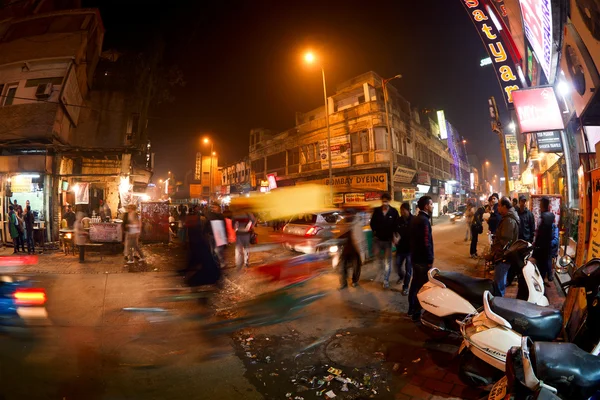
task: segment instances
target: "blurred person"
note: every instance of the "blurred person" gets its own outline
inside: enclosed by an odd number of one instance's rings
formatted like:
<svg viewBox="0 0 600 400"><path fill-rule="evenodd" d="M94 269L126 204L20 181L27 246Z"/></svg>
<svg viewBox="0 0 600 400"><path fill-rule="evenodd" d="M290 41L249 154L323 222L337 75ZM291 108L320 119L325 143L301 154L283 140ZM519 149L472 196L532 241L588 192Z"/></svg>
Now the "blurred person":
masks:
<svg viewBox="0 0 600 400"><path fill-rule="evenodd" d="M471 258L478 258L477 250L478 240L479 234L483 233L483 222L484 214L486 211L484 207L480 205L474 213L473 218L471 224L471 237L470 254Z"/></svg>
<svg viewBox="0 0 600 400"><path fill-rule="evenodd" d="M9 208L9 229L10 235L13 241L14 250L13 253L14 254L19 252L19 240L18 221L16 213L13 204Z"/></svg>
<svg viewBox="0 0 600 400"><path fill-rule="evenodd" d="M225 247L227 243L227 237L225 219L224 215L221 213L221 209L219 205L215 203L212 203L207 214L208 224L206 224L206 233L208 236L212 251L220 265L223 266L225 261L224 257L225 253ZM217 245L218 240L221 244Z"/></svg>
<svg viewBox="0 0 600 400"><path fill-rule="evenodd" d="M23 209L19 204L18 209L16 216L17 220L18 240L19 238L18 244L21 248L22 252L25 252L25 223L24 218Z"/></svg>
<svg viewBox="0 0 600 400"><path fill-rule="evenodd" d="M178 223L178 237L181 243L185 245L186 239L186 231L185 226L187 214L187 207L185 206L179 206Z"/></svg>
<svg viewBox="0 0 600 400"><path fill-rule="evenodd" d="M71 205L67 205L67 210L63 217L63 219L67 221L67 228L72 230L76 219L76 217L75 213L74 213Z"/></svg>
<svg viewBox="0 0 600 400"><path fill-rule="evenodd" d="M516 209L518 209L519 205L519 202L517 198L512 198L513 207Z"/></svg>
<svg viewBox="0 0 600 400"><path fill-rule="evenodd" d="M344 289L347 287L348 271L351 267L353 269L352 278L352 287L358 287L361 273L361 268L366 256L366 239L363 230L363 222L358 216L355 209L348 210L350 216L347 218L350 223L350 229L339 238L346 239L343 248L340 261L341 267L341 281L340 289Z"/></svg>
<svg viewBox="0 0 600 400"><path fill-rule="evenodd" d="M502 260L505 246L509 245L518 240L520 223L518 215L512 204L511 200L507 197L502 197L499 204L498 211L502 218L497 228L496 234L492 245L490 254L486 258L487 260L495 263L494 272L494 279L502 296L504 296L507 283L507 278L511 265ZM520 270L517 274L522 277Z"/></svg>
<svg viewBox="0 0 600 400"><path fill-rule="evenodd" d="M535 230L535 221L534 217L532 213L526 206L526 197L522 194L519 198L519 207L517 210L520 222L519 239L522 239L530 243L533 243Z"/></svg>
<svg viewBox="0 0 600 400"><path fill-rule="evenodd" d="M112 213L110 207L105 203L103 199L100 199L99 202L99 213L98 213L102 221L110 220L112 216Z"/></svg>
<svg viewBox="0 0 600 400"><path fill-rule="evenodd" d="M124 217L123 224L126 233L125 242L125 246L128 259L127 263L130 264L134 263L135 252L139 253L140 262L144 262L144 256L139 244L139 238L141 230L141 222L136 211L136 206L132 204L127 206L127 212Z"/></svg>
<svg viewBox="0 0 600 400"><path fill-rule="evenodd" d="M208 219L202 214L200 206L195 206L186 220L187 235L189 244L188 249L187 265L184 269L180 271L184 274L186 283L192 287L215 284L219 282L221 278L221 269L214 256L210 242L210 239L206 233L207 225L211 225Z"/></svg>
<svg viewBox="0 0 600 400"><path fill-rule="evenodd" d="M541 213L539 221L537 234L535 239L533 256L541 273L542 279L547 279L548 283L554 280L552 268L552 259L557 256L558 252L559 237L558 228L555 222L555 215L550 209L550 199L544 195L540 201L540 209Z"/></svg>
<svg viewBox="0 0 600 400"><path fill-rule="evenodd" d="M234 212L232 221L233 227L236 233L235 262L237 268L249 267L249 247L251 243L251 237L254 232L254 227L256 223L256 219L249 209L244 207Z"/></svg>
<svg viewBox="0 0 600 400"><path fill-rule="evenodd" d="M384 279L383 288L389 288L389 276L391 272L392 264L392 242L394 238L394 234L398 234L398 223L399 215L397 210L390 206L391 197L389 193L383 193L381 196L382 205L374 209L370 224L373 234L376 253L380 265L384 271Z"/></svg>
<svg viewBox="0 0 600 400"><path fill-rule="evenodd" d="M84 262L85 253L85 249L84 247L87 241L87 233L83 225L83 219L86 215L80 211L76 215L76 219L73 226L74 232L74 245L78 247L79 253L79 262L82 263Z"/></svg>
<svg viewBox="0 0 600 400"><path fill-rule="evenodd" d="M396 262L398 277L397 284L404 280L402 294L404 296L408 295L409 286L412 276L412 264L410 250L410 228L413 218L413 216L410 211L410 205L407 201L401 204L400 211L400 215L398 227L399 234L400 236L398 244L396 246Z"/></svg>
<svg viewBox="0 0 600 400"><path fill-rule="evenodd" d="M34 231L33 227L35 218L31 209L30 205L26 205L26 212L24 216L24 220L26 233L26 237L28 252L28 254L35 254L34 241Z"/></svg>
<svg viewBox="0 0 600 400"><path fill-rule="evenodd" d="M471 240L471 227L473 219L474 213L473 207L472 203L468 203L467 207L465 211L466 232L464 242Z"/></svg>
<svg viewBox="0 0 600 400"><path fill-rule="evenodd" d="M413 269L413 275L409 293L409 304L408 315L414 322L420 319L421 306L417 297L418 292L428 280L428 270L433 267L434 257L434 248L431 224L431 216L433 209L433 203L431 197L427 196L422 196L418 201L419 214L411 221L410 230L410 236L411 258Z"/></svg>

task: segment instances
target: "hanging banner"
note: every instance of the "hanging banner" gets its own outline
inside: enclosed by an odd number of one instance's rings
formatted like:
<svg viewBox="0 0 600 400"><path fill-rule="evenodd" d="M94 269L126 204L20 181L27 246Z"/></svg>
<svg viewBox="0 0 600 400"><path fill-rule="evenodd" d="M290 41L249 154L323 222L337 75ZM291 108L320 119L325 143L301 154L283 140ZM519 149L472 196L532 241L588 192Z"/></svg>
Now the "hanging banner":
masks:
<svg viewBox="0 0 600 400"><path fill-rule="evenodd" d="M515 134L505 135L506 146L509 156L509 162L518 164L519 162L518 146L517 139Z"/></svg>
<svg viewBox="0 0 600 400"><path fill-rule="evenodd" d="M89 183L79 183L75 185L74 184L75 203L76 205L83 204L89 204Z"/></svg>
<svg viewBox="0 0 600 400"><path fill-rule="evenodd" d="M487 0L461 0L470 18L475 26L484 45L492 61L498 81L502 89L504 99L509 109L513 108L512 92L521 89L522 85L517 76L517 71L516 66L519 60L516 59L516 51L511 40L504 37L500 31L500 27L504 32L508 32L508 30L495 10L489 4Z"/></svg>
<svg viewBox="0 0 600 400"><path fill-rule="evenodd" d="M332 168L344 168L350 166L350 154L351 150L350 139L350 135L331 137L331 160ZM322 169L328 169L329 165L327 147L327 139L319 141L321 165Z"/></svg>

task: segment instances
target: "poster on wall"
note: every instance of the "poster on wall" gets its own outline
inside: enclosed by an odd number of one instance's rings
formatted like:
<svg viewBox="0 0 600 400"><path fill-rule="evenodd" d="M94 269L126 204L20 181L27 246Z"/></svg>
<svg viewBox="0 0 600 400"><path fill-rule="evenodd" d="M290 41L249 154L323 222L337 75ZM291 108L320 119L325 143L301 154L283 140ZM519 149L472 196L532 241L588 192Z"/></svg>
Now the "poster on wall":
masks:
<svg viewBox="0 0 600 400"><path fill-rule="evenodd" d="M73 188L75 196L75 203L76 205L83 204L89 204L89 183L79 183L73 186Z"/></svg>
<svg viewBox="0 0 600 400"><path fill-rule="evenodd" d="M350 166L350 156L351 150L350 139L350 135L344 135L331 138L331 158L332 168L344 168ZM329 167L327 144L327 140L319 140L320 156L322 169L328 169Z"/></svg>
<svg viewBox="0 0 600 400"><path fill-rule="evenodd" d="M550 211L555 214L555 222L558 226L560 220L561 202L561 195L531 195L531 210L533 214L535 221L536 231L538 227L541 214L540 205L542 197L548 197L550 200Z"/></svg>
<svg viewBox="0 0 600 400"><path fill-rule="evenodd" d="M147 202L141 204L141 215L142 229L140 239L145 242L169 242L169 204L161 202Z"/></svg>

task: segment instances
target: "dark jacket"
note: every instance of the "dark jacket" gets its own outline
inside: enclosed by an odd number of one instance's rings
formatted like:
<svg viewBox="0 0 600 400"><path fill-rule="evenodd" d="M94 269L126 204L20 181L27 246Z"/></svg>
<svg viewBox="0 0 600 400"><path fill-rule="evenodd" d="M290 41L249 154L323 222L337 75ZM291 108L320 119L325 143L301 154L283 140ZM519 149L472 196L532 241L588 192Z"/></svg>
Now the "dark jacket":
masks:
<svg viewBox="0 0 600 400"><path fill-rule="evenodd" d="M432 265L434 260L434 248L431 225L429 215L421 210L419 214L412 218L410 229L410 237L411 259L413 264Z"/></svg>
<svg viewBox="0 0 600 400"><path fill-rule="evenodd" d="M400 216L399 219L398 231L400 235L400 240L396 247L398 253L402 253L405 254L410 252L410 226L412 221L414 217L410 212L407 218Z"/></svg>
<svg viewBox="0 0 600 400"><path fill-rule="evenodd" d="M398 233L398 223L399 215L397 210L390 206L386 215L383 214L382 206L375 208L370 222L370 226L373 232L374 237L383 241L392 241L393 233Z"/></svg>
<svg viewBox="0 0 600 400"><path fill-rule="evenodd" d="M535 222L534 217L531 211L525 207L523 211L520 210L520 208L517 210L520 222L519 233L519 239L522 239L532 243L534 238L535 228Z"/></svg>
<svg viewBox="0 0 600 400"><path fill-rule="evenodd" d="M519 223L520 223L518 215L514 208L511 208L505 216L503 216L498 226L492 246L490 255L491 259L495 261L501 257L504 251L504 247L509 243L514 243L519 238Z"/></svg>
<svg viewBox="0 0 600 400"><path fill-rule="evenodd" d="M485 212L485 208L484 207L480 207L475 211L471 225L473 227L483 227L483 216Z"/></svg>
<svg viewBox="0 0 600 400"><path fill-rule="evenodd" d="M534 258L544 259L550 256L555 256L551 253L556 253L558 248L558 238L555 232L559 230L554 223L555 219L555 215L549 211L541 213L540 222L538 228L536 239L534 244L535 252Z"/></svg>
<svg viewBox="0 0 600 400"><path fill-rule="evenodd" d="M34 218L35 220L33 213L31 212L26 212L24 216L24 220L27 233L29 233L33 232Z"/></svg>
<svg viewBox="0 0 600 400"><path fill-rule="evenodd" d="M495 234L502 217L499 213L498 208L498 204L495 204L493 208L490 212L490 216L488 220L488 224L490 232L493 234Z"/></svg>

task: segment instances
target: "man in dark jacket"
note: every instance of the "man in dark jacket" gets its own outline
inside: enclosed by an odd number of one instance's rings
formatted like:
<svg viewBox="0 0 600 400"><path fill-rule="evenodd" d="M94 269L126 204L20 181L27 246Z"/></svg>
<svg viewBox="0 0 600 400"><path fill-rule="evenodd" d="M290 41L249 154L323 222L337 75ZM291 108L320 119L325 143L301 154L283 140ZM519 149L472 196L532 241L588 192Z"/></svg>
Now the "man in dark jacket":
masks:
<svg viewBox="0 0 600 400"><path fill-rule="evenodd" d="M412 267L410 249L410 227L413 217L410 211L410 207L409 203L405 202L401 205L400 211L401 215L399 219L399 230L400 238L396 248L396 258L398 278L398 284L404 279L402 294L405 296L408 295L408 290L412 274Z"/></svg>
<svg viewBox="0 0 600 400"><path fill-rule="evenodd" d="M470 256L473 258L478 258L477 249L478 241L478 237L483 231L483 216L485 212L485 208L481 205L476 211L473 218L471 225L471 235Z"/></svg>
<svg viewBox="0 0 600 400"><path fill-rule="evenodd" d="M413 266L413 274L412 281L409 292L409 307L408 314L414 321L418 321L420 316L421 307L417 297L418 292L428 280L427 273L433 264L434 258L434 249L430 219L430 216L433 210L433 203L431 197L427 196L423 196L418 201L419 214L412 219L410 227L410 237L411 259Z"/></svg>
<svg viewBox="0 0 600 400"><path fill-rule="evenodd" d="M495 266L494 279L502 296L504 295L507 283L507 276L511 265L502 260L505 246L518 240L519 232L519 218L517 213L513 207L511 200L504 196L500 201L498 209L502 218L497 228L495 238L491 247L491 252L487 259L496 263Z"/></svg>
<svg viewBox="0 0 600 400"><path fill-rule="evenodd" d="M541 216L539 222L537 234L534 246L534 250L533 257L536 261L543 279L547 278L549 282L553 281L552 264L552 260L556 255L558 247L558 236L554 233L558 230L555 224L555 215L550 210L550 199L545 196L541 198L540 206Z"/></svg>
<svg viewBox="0 0 600 400"><path fill-rule="evenodd" d="M380 263L384 268L384 288L389 288L389 279L392 263L392 241L395 233L398 233L398 221L399 215L397 210L390 206L391 197L387 192L381 195L382 206L375 208L370 222L370 226L372 230L378 258Z"/></svg>
<svg viewBox="0 0 600 400"><path fill-rule="evenodd" d="M490 216L488 220L488 225L490 233L493 235L495 234L499 223L502 217L499 212L499 208L498 204L499 200L499 196L497 193L493 193L489 198L490 212Z"/></svg>
<svg viewBox="0 0 600 400"><path fill-rule="evenodd" d="M518 214L520 222L519 233L519 238L531 243L533 242L535 229L535 222L534 217L532 213L526 206L526 198L523 194L519 198L519 205Z"/></svg>

